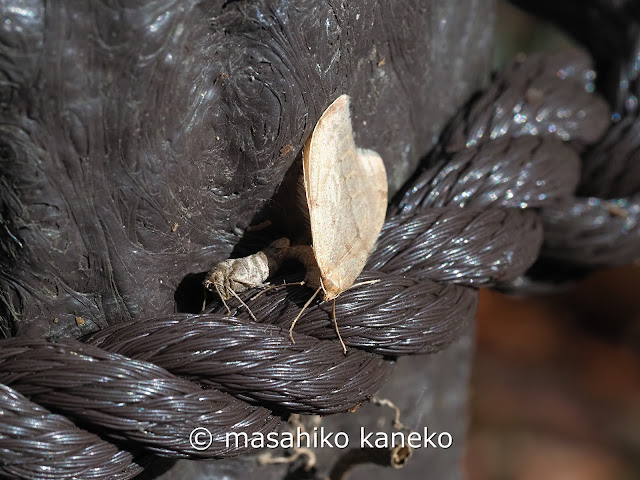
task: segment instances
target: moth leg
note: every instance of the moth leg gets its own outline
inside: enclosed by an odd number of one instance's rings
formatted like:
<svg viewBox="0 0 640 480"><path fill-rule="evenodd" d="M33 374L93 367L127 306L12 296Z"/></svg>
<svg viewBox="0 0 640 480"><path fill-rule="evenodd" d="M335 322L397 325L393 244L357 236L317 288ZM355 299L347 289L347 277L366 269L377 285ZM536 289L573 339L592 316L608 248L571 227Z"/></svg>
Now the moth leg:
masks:
<svg viewBox="0 0 640 480"><path fill-rule="evenodd" d="M347 349L345 343L344 343L340 333L337 321L335 309L336 307L336 301L334 297L333 301L332 310L332 315L336 333L341 344L342 345L344 354L346 355L347 351Z"/></svg>
<svg viewBox="0 0 640 480"><path fill-rule="evenodd" d="M227 311L228 315L231 315L231 311L227 303L226 303L225 296L222 292L218 283L213 283L215 289L222 301ZM230 287L226 290L233 292L235 294L231 288ZM229 297L227 296L226 296L227 299Z"/></svg>
<svg viewBox="0 0 640 480"><path fill-rule="evenodd" d="M310 304L322 289L320 286L314 293L312 296L305 304L294 320L289 330L291 342L295 344L295 341L293 335L293 330L295 325L301 316L304 311Z"/></svg>
<svg viewBox="0 0 640 480"><path fill-rule="evenodd" d="M254 286L253 284L247 283L240 280L229 278L224 278L224 284L216 281L210 282L205 282L205 290L209 285L213 285L218 295L222 301L227 311L227 315L231 315L231 309L225 300L233 296L247 309L251 317L257 322L256 317L248 306L239 296L231 285L232 282L243 287L240 291L244 291ZM206 296L205 301L206 303Z"/></svg>
<svg viewBox="0 0 640 480"><path fill-rule="evenodd" d="M231 289L230 291L233 296L246 308L253 320L257 322L258 321L247 304L243 301L237 293Z"/></svg>
<svg viewBox="0 0 640 480"><path fill-rule="evenodd" d="M252 301L256 299L262 295L264 293L270 290L271 290L283 287L297 285L301 286L306 285L304 281L290 283L286 283L286 281L284 281L284 283L276 285L271 285L267 286L265 285L263 290L262 290L252 297L249 299Z"/></svg>
<svg viewBox="0 0 640 480"><path fill-rule="evenodd" d="M226 293L231 290L230 281L227 275L227 271L229 268L227 261L216 265L207 275L203 282L204 290L204 295L202 311L206 309L207 291L212 291L211 286L212 285L226 308L229 315L231 311L225 300L232 295Z"/></svg>

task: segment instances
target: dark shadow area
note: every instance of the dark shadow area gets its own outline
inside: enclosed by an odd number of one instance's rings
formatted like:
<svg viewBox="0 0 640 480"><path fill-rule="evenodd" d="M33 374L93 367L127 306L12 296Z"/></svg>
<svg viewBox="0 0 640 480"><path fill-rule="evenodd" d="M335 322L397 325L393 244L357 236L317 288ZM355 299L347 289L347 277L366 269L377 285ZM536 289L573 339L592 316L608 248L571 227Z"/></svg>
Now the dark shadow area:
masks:
<svg viewBox="0 0 640 480"><path fill-rule="evenodd" d="M300 153L287 172L273 197L262 210L254 216L243 236L235 246L229 258L239 258L257 253L278 238L286 237L296 244L311 244L309 220L305 212L306 206L302 181L302 154ZM218 306L213 309L225 308L216 293L204 289L203 282L208 272L199 272L186 275L177 287L174 297L177 311L185 313L200 313L203 309L203 303L206 294L206 303L217 302ZM274 278L268 280L271 285L275 285L300 281L304 278L302 266L298 261L287 260ZM299 295L291 295L301 308L307 300ZM235 299L230 299L226 302L233 308L241 304ZM259 289L253 294L259 293Z"/></svg>
<svg viewBox="0 0 640 480"><path fill-rule="evenodd" d="M197 313L201 312L205 298L206 291L203 285L203 282L206 276L206 272L189 274L183 278L176 290L174 297L176 304L176 311L183 313Z"/></svg>

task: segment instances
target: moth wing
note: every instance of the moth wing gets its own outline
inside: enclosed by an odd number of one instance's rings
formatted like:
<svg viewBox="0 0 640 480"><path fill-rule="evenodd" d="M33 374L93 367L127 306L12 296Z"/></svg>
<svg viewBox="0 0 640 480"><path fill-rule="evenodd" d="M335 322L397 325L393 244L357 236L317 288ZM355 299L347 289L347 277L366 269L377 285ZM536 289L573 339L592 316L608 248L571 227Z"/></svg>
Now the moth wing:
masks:
<svg viewBox="0 0 640 480"><path fill-rule="evenodd" d="M322 115L304 149L303 162L303 174L311 227L313 251L319 267L326 300L334 298L350 287L361 272L374 246L383 225L387 204L387 184L386 171L381 157L375 151L356 149L349 111L349 96L342 95L332 103Z"/></svg>

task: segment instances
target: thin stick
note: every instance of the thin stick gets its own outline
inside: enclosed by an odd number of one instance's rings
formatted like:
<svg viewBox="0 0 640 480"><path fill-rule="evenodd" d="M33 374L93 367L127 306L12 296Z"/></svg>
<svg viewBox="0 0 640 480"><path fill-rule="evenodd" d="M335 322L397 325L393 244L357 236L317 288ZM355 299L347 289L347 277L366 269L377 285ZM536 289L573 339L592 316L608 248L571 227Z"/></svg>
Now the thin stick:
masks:
<svg viewBox="0 0 640 480"><path fill-rule="evenodd" d="M338 327L335 309L336 307L336 301L334 297L333 302L332 309L332 313L335 329L339 340L343 348L343 351L346 356L347 350L345 343L344 343L342 338Z"/></svg>
<svg viewBox="0 0 640 480"><path fill-rule="evenodd" d="M316 290L312 296L305 304L297 316L294 320L290 328L290 337L291 340L295 345L295 341L293 335L293 331L294 327L298 320L301 316L304 311L310 304L321 290L322 286Z"/></svg>
<svg viewBox="0 0 640 480"><path fill-rule="evenodd" d="M395 412L395 417L393 423L393 427L399 430L404 430L411 431L411 429L405 426L400 420L400 408L394 404L391 400L387 399L382 399L378 397L373 397L370 402L380 406L386 406L392 408Z"/></svg>
<svg viewBox="0 0 640 480"><path fill-rule="evenodd" d="M229 290L234 297L247 309L250 315L253 319L254 321L258 322L256 317L254 315L249 307L238 295L233 289L229 289Z"/></svg>
<svg viewBox="0 0 640 480"><path fill-rule="evenodd" d="M251 298L250 300L253 301L259 297L264 293L267 291L283 287L295 285L299 285L301 286L306 285L304 281L299 282L287 283L286 282L286 281L282 284L268 286L252 297Z"/></svg>

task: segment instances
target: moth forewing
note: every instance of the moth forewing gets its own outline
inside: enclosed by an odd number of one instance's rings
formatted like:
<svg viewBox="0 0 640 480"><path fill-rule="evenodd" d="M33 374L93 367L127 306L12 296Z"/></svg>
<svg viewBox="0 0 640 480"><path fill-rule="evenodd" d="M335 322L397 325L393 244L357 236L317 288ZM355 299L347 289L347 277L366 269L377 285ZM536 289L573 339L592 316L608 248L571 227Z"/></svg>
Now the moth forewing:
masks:
<svg viewBox="0 0 640 480"><path fill-rule="evenodd" d="M322 115L305 147L303 157L303 173L310 220L313 251L319 268L325 300L334 299L350 287L361 272L374 246L383 224L387 205L387 184L386 171L381 157L372 150L356 149L349 110L349 96L343 95L334 101Z"/></svg>

